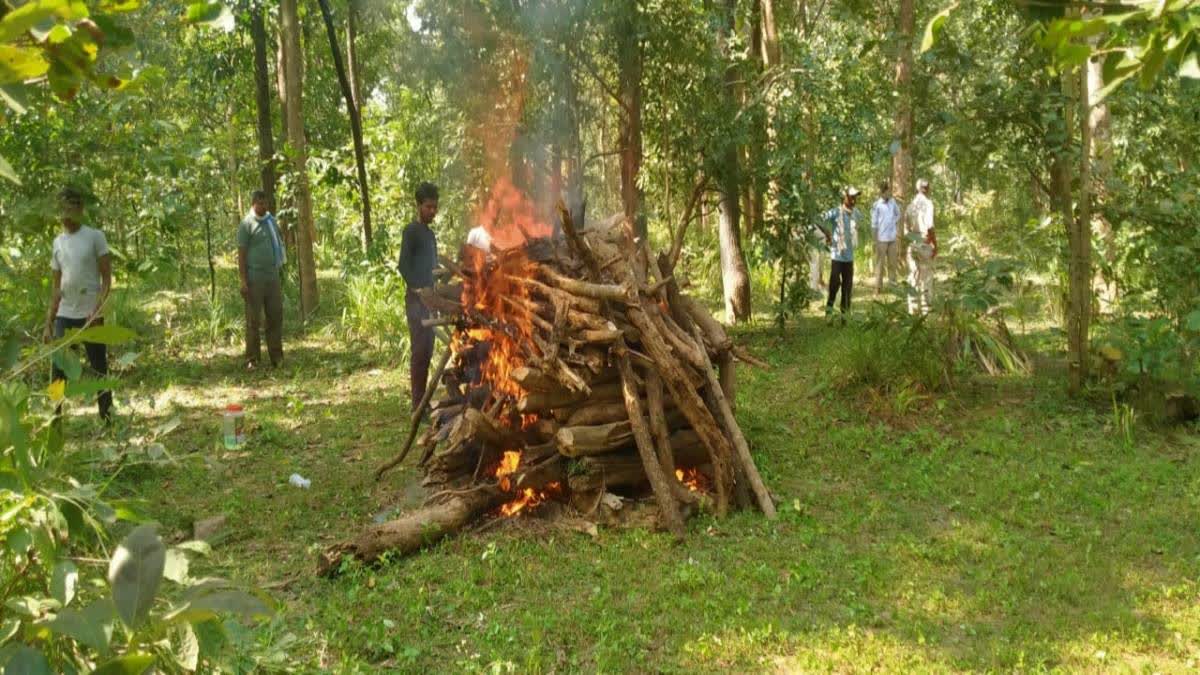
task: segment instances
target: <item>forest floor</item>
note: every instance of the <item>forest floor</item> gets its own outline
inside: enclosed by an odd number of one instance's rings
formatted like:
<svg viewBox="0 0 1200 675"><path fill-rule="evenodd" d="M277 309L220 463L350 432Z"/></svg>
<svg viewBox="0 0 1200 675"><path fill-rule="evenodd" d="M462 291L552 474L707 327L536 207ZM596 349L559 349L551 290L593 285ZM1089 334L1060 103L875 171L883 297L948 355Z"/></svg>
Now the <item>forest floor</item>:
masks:
<svg viewBox="0 0 1200 675"><path fill-rule="evenodd" d="M1200 660L1200 443L1194 434L1137 429L1133 444L1125 441L1104 405L1067 403L1060 373L970 378L948 395L897 402L827 386L829 349L855 329L804 317L782 332L766 324L738 336L773 368L739 370L738 414L768 484L781 499L779 519L770 523L756 513L691 520L684 543L646 530L600 530L596 536L517 522L448 540L426 552L373 569L356 566L332 581L314 576L316 551L423 497L408 466L376 485L371 472L398 449L407 432L407 369L401 355L347 342L318 322L304 331L289 319L284 368L245 373L229 327L237 327L236 300L227 297L223 348L183 324L204 319L196 298L160 294L147 306L148 335L122 389L123 415L138 425L181 421L163 440L175 462L127 466L110 488L114 496L139 498L170 539L188 538L193 520L226 516L202 571L257 585L280 601L281 617L252 635L259 646L303 670L700 672L715 671L1035 669L1173 671L1195 668ZM231 453L219 445L220 407L240 401L248 410L249 444ZM68 429L80 449L96 432L90 413L73 418ZM287 484L293 471L313 481L309 490Z"/></svg>

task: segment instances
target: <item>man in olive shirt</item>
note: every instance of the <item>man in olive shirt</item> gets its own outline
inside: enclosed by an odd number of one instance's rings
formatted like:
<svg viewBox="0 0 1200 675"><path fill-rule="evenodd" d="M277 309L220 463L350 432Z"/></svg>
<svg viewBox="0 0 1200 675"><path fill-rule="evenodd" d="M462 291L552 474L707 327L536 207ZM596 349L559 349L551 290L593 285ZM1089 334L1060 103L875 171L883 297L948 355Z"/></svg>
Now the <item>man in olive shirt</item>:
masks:
<svg viewBox="0 0 1200 675"><path fill-rule="evenodd" d="M260 190L252 194L252 209L240 223L237 232L240 291L245 302L246 320L246 341L245 356L247 369L256 368L261 354L260 319L265 313L266 323L266 338L271 366L282 365L282 300L280 270L285 261L282 238L273 215L269 212L266 194Z"/></svg>
<svg viewBox="0 0 1200 675"><path fill-rule="evenodd" d="M422 325L422 321L431 315L417 293L419 289L430 287L434 285L434 269L437 259L437 239L430 226L438 211L438 188L433 184L426 182L418 186L415 195L417 206L417 218L403 229L398 268L406 284L405 306L411 346L410 363L410 389L412 397L411 407L415 410L426 391L430 362L432 358L434 343L433 328Z"/></svg>

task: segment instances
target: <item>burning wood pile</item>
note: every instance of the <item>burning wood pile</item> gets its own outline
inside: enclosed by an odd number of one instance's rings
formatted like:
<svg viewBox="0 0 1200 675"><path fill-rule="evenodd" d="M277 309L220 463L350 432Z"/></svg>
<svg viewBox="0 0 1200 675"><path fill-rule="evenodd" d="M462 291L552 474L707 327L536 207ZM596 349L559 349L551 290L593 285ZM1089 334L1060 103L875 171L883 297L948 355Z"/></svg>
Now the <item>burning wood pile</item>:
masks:
<svg viewBox="0 0 1200 675"><path fill-rule="evenodd" d="M425 408L431 421L417 443L426 486L433 491L424 508L367 530L321 554L320 571L334 573L345 555L371 562L388 550L410 553L491 513L500 518L530 510L546 500L566 501L585 513L608 492L654 495L661 526L682 537L685 516L703 507L722 517L733 507L756 507L772 518L776 512L733 413L734 359L757 364L697 302L681 293L663 258L652 259L644 243L635 241L622 218L577 230L566 211L560 208L564 237L551 237L549 229L515 216L515 242L493 234L493 255L467 246L448 283L423 291L422 298L438 317L430 323L453 327L446 355L433 375L443 394ZM377 477L404 459L410 446L378 471Z"/></svg>

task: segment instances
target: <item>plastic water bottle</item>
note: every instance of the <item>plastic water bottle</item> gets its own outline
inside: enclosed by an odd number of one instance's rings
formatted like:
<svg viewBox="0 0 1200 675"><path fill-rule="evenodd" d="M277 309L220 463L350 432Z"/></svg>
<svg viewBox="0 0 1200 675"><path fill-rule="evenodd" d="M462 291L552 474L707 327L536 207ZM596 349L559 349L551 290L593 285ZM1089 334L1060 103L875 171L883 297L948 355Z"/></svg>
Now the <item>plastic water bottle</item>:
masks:
<svg viewBox="0 0 1200 675"><path fill-rule="evenodd" d="M242 406L238 404L230 404L224 409L223 424L223 438L226 449L235 449L245 442L245 432L244 428L245 414Z"/></svg>

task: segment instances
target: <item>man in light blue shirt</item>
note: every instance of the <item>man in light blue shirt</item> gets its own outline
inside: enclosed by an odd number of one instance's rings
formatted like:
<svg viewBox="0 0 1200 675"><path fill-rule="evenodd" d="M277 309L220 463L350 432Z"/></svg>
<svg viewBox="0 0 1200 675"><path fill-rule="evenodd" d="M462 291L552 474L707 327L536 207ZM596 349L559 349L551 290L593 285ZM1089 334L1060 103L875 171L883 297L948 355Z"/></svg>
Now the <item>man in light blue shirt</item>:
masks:
<svg viewBox="0 0 1200 675"><path fill-rule="evenodd" d="M832 259L826 314L832 314L834 302L840 289L841 292L841 311L843 315L849 311L853 285L853 255L858 242L858 224L862 219L856 207L857 198L860 193L856 188L848 187L842 191L842 205L825 213L822 220L828 227L820 226L830 247L830 255Z"/></svg>
<svg viewBox="0 0 1200 675"><path fill-rule="evenodd" d="M899 262L898 228L901 218L901 209L891 193L889 181L884 181L879 184L880 195L871 208L871 219L875 257L875 277L876 295L881 294L884 270L886 266L889 283L895 283L898 276Z"/></svg>

